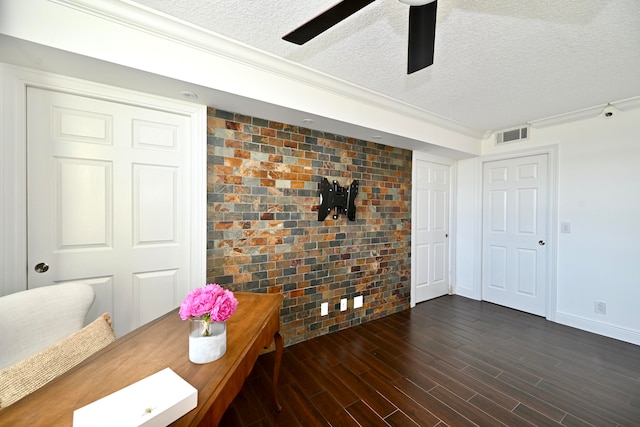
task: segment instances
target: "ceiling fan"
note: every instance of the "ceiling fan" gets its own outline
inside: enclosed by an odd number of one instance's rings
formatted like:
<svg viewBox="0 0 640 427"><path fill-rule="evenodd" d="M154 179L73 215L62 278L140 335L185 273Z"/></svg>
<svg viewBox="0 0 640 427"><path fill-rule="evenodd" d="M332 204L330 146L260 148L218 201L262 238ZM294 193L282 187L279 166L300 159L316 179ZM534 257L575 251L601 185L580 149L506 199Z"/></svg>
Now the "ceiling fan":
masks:
<svg viewBox="0 0 640 427"><path fill-rule="evenodd" d="M436 18L437 0L398 0L410 6L409 15L408 56L408 68L407 75L433 64ZM358 11L376 0L344 0L284 36L284 40L300 45L305 43Z"/></svg>

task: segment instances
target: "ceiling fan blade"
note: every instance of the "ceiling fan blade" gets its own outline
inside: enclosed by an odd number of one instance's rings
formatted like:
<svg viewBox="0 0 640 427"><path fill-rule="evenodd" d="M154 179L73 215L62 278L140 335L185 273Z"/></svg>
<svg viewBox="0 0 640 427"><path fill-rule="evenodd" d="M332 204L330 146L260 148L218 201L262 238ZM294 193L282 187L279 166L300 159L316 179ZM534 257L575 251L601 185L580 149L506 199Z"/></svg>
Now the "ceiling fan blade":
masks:
<svg viewBox="0 0 640 427"><path fill-rule="evenodd" d="M376 0L344 0L281 38L287 41L300 45L305 43L353 14Z"/></svg>
<svg viewBox="0 0 640 427"><path fill-rule="evenodd" d="M437 0L421 6L411 6L409 13L408 61L408 74L409 74L427 67L433 64L436 22Z"/></svg>

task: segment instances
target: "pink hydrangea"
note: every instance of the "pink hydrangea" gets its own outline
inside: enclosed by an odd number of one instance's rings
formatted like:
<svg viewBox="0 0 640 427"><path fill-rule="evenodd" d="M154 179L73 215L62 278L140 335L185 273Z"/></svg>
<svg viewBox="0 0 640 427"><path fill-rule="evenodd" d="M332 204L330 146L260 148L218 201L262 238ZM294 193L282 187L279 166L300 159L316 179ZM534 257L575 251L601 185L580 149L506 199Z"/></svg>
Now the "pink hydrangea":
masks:
<svg viewBox="0 0 640 427"><path fill-rule="evenodd" d="M202 316L209 317L211 321L226 321L233 313L237 307L238 302L231 291L223 289L219 284L207 284L206 286L194 289L186 296L181 305L179 311L180 317L184 320L193 317L198 317Z"/></svg>

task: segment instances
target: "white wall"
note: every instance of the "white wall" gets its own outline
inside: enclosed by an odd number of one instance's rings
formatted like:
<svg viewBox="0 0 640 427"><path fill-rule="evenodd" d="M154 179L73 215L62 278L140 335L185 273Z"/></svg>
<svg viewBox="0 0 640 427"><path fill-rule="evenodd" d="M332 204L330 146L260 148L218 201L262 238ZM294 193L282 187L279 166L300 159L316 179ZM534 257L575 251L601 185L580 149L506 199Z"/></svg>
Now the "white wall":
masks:
<svg viewBox="0 0 640 427"><path fill-rule="evenodd" d="M491 139L483 142L482 156L535 147L557 144L559 148L558 165L558 222L570 222L571 233L558 233L557 238L557 308L548 316L558 322L640 345L640 197L640 136L638 130L640 109L617 113L608 119L602 116L541 129L532 128L530 141L496 147ZM478 232L480 211L476 201L481 187L478 182L479 176L476 172L481 159L469 159L458 162L458 196L456 293L476 298L480 297L480 272L475 260L480 257L480 237ZM595 313L594 304L596 300L607 302L607 315Z"/></svg>

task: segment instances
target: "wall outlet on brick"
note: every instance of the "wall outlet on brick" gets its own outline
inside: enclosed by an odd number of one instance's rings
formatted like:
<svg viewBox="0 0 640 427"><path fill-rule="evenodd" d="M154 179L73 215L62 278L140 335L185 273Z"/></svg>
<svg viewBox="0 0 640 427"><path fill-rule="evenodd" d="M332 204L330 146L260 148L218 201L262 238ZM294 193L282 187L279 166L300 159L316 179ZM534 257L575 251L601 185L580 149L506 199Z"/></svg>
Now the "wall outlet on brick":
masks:
<svg viewBox="0 0 640 427"><path fill-rule="evenodd" d="M342 298L340 301L340 311L346 311L347 309L347 300L346 298Z"/></svg>
<svg viewBox="0 0 640 427"><path fill-rule="evenodd" d="M321 316L325 316L328 315L328 302L325 302L321 303Z"/></svg>
<svg viewBox="0 0 640 427"><path fill-rule="evenodd" d="M363 296L361 295L354 297L354 308L361 308L363 305Z"/></svg>

